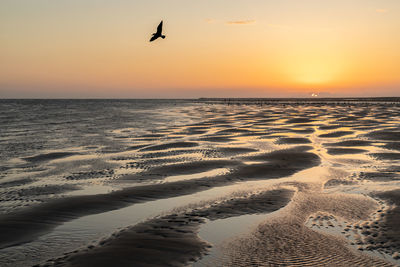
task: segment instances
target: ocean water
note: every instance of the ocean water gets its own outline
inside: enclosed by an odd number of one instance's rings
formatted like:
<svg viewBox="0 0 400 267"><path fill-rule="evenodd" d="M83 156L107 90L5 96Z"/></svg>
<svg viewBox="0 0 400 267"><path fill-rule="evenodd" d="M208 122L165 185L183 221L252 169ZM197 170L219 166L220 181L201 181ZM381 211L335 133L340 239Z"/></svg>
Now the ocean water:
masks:
<svg viewBox="0 0 400 267"><path fill-rule="evenodd" d="M111 150L125 147L123 137L129 134L132 136L151 131L161 125L185 122L185 115L176 116L176 105L183 109L190 101L178 100L0 100L0 159L3 163L14 158L20 158L38 154L43 151L65 149L79 147L83 149L88 148L95 153L107 152L107 149ZM116 130L125 131L119 136L114 131Z"/></svg>
<svg viewBox="0 0 400 267"><path fill-rule="evenodd" d="M104 178L113 178L117 164L108 161L113 153L121 153L136 145L153 143L158 139L168 139L169 136L157 137L158 131L191 122L194 115L190 113L195 103L184 100L0 100L0 213L4 213L42 202L46 199L61 196L65 193L76 194L77 188L79 193L90 194L107 192L113 188L103 184Z"/></svg>

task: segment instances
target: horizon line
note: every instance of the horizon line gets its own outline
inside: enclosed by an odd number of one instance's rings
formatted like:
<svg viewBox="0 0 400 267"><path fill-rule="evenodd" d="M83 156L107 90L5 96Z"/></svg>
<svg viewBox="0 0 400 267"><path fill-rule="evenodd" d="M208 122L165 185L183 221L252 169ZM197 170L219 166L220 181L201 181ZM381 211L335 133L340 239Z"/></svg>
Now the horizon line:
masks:
<svg viewBox="0 0 400 267"><path fill-rule="evenodd" d="M235 100L302 100L300 99L309 100L311 99L316 100L324 100L357 99L369 99L373 100L382 99L393 99L400 100L400 96L393 96L371 97L348 96L346 97L206 97L184 98L98 98L94 97L92 98L88 97L82 98L70 98L66 97L54 98L35 98L37 97L31 98L0 98L0 100L230 100L228 99Z"/></svg>

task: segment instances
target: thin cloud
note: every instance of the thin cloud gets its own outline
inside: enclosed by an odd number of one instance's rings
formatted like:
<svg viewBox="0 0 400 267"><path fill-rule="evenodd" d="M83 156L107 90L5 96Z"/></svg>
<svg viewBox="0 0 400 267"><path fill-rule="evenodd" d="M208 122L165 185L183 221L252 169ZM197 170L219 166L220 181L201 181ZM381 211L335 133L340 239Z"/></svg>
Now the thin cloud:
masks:
<svg viewBox="0 0 400 267"><path fill-rule="evenodd" d="M256 23L256 21L254 20L239 20L235 21L229 21L225 24L232 25L247 25Z"/></svg>
<svg viewBox="0 0 400 267"><path fill-rule="evenodd" d="M386 9L376 9L375 11L378 13L386 13L389 11Z"/></svg>
<svg viewBox="0 0 400 267"><path fill-rule="evenodd" d="M216 20L214 19L209 18L204 20L206 21L204 22L211 24L216 22Z"/></svg>

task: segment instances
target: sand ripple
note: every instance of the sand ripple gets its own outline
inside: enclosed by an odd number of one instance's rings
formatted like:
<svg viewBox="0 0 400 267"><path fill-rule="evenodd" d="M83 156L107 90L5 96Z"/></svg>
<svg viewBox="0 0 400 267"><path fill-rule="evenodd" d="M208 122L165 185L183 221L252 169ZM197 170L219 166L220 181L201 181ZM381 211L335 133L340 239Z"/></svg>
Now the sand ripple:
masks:
<svg viewBox="0 0 400 267"><path fill-rule="evenodd" d="M143 116L157 126L150 128L148 121L137 121L128 114L132 106L127 104L117 117L124 122L118 122L105 111L97 124L86 118L91 111L62 122L54 121L42 127L52 128L57 135L55 141L49 137L30 141L28 137L43 130L34 126L18 130L18 122L6 129L6 134L0 134L4 163L0 168L0 249L24 244L33 240L46 243L46 235L59 225L88 215L117 210L131 205L210 191L217 192L218 188L239 183L244 186L255 181L267 184L260 192L248 192L217 200L213 199L206 203L194 203L189 207L181 207L134 225L128 225L123 229L87 248L69 252L61 248L58 255L52 255L49 264L65 266L181 266L196 261L206 254L212 245L198 237L197 233L203 222L244 215L266 213L266 219L256 230L226 242L224 253L215 262L215 266L385 266L392 263L364 252L382 252L392 257L395 263L399 264L400 238L398 228L400 209L398 182L400 178L399 150L400 136L400 109L398 102L377 103L348 100L316 101L230 101L208 100L170 105L156 110L148 108ZM315 228L307 225L313 216L327 217L328 228L336 229L334 222L346 222L341 236L330 235L315 219ZM107 186L115 190L71 196L69 192L94 185ZM59 142L74 127L81 131L72 131L68 147L52 147L46 142ZM17 263L28 265L23 260L13 259ZM5 265L4 257L0 257L0 265Z"/></svg>

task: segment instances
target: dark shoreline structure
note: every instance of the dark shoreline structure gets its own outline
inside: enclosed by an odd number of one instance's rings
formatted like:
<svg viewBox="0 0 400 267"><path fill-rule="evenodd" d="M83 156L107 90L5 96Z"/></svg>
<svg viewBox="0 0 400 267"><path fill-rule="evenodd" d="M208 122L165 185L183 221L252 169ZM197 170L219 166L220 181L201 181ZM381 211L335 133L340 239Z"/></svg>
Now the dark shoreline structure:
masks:
<svg viewBox="0 0 400 267"><path fill-rule="evenodd" d="M203 98L191 100L0 100L1 121L5 126L0 135L1 162L0 171L0 265L9 266L184 266L191 263L196 266L280 266L284 265L389 266L400 264L399 202L400 170L400 98L363 98L235 99ZM204 225L217 220L226 220L225 231L229 231L229 219L245 216L265 216L263 223L239 237L232 231L232 239L210 263L207 255L219 246L198 234ZM140 209L148 209L154 204L162 207L153 214L140 216ZM113 224L124 216L134 217L120 224ZM108 186L102 191L91 190L93 185Z"/></svg>
<svg viewBox="0 0 400 267"><path fill-rule="evenodd" d="M319 98L315 97L309 98L209 98L203 97L196 100L200 102L219 104L245 105L248 104L290 104L294 105L299 104L324 104L329 103L333 105L341 105L363 103L367 103L371 104L376 103L383 103L396 105L400 105L400 97L358 97L330 98Z"/></svg>

